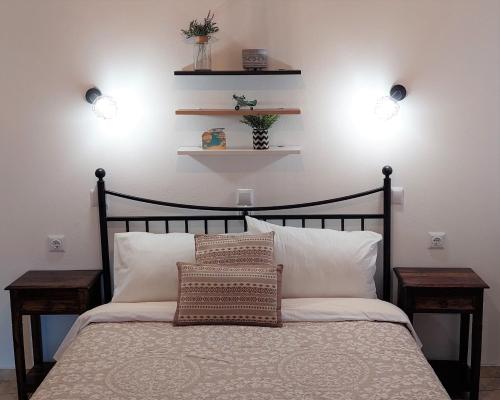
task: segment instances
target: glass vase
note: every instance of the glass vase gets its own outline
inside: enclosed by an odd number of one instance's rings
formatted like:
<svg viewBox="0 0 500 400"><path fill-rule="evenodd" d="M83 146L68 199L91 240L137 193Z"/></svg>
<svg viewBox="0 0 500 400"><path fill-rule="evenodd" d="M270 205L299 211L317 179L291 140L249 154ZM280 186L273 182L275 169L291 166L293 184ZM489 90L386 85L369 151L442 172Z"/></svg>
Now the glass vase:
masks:
<svg viewBox="0 0 500 400"><path fill-rule="evenodd" d="M212 65L211 64L211 45L209 41L198 41L194 43L193 54L193 62L194 70L211 70Z"/></svg>

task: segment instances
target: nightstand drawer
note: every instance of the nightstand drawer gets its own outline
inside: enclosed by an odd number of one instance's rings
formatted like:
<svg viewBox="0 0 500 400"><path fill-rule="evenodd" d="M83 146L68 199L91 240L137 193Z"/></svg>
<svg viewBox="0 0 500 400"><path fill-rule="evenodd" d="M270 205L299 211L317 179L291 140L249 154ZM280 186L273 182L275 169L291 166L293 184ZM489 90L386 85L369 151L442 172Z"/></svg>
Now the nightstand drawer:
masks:
<svg viewBox="0 0 500 400"><path fill-rule="evenodd" d="M420 293L416 292L414 296L414 311L454 311L452 310L460 311L474 311L475 305L474 296L464 296L463 294L457 295L444 294Z"/></svg>
<svg viewBox="0 0 500 400"><path fill-rule="evenodd" d="M86 308L90 306L88 292L68 289L62 289L58 290L52 290L49 297L47 294L47 290L24 290L21 297L19 295L19 308L22 313L29 314L42 314L46 313L55 314L79 314L85 311Z"/></svg>

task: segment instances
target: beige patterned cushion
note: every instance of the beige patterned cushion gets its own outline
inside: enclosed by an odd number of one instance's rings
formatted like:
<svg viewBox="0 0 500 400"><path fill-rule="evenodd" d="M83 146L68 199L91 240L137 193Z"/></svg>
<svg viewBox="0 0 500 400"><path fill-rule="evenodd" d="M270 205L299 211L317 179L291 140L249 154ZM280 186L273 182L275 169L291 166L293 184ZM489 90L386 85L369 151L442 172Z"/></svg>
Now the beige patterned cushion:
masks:
<svg viewBox="0 0 500 400"><path fill-rule="evenodd" d="M253 325L277 327L282 326L281 317L281 289L282 265L251 265L247 266L211 265L194 264L178 262L179 290L176 313L174 319L174 325L219 324Z"/></svg>
<svg viewBox="0 0 500 400"><path fill-rule="evenodd" d="M274 264L274 232L268 232L259 234L229 235L217 234L213 235L199 234L195 235L195 250L196 262L200 264L234 265L247 265Z"/></svg>

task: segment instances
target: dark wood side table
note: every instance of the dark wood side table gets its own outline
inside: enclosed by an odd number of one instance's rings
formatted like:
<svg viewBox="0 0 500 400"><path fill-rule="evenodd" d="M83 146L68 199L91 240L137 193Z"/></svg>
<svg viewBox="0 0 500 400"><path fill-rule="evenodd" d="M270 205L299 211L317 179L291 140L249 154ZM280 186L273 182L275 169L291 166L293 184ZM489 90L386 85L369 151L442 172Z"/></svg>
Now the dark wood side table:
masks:
<svg viewBox="0 0 500 400"><path fill-rule="evenodd" d="M413 323L413 313L453 313L460 314L460 344L458 360L433 360L429 361L448 392L452 394L470 392L470 400L478 400L479 390L482 332L483 298L483 291L489 287L471 268L394 268L398 281L398 306L406 312ZM470 350L469 347L470 316L472 315L472 333ZM468 364L469 350L471 357L470 368Z"/></svg>
<svg viewBox="0 0 500 400"><path fill-rule="evenodd" d="M40 315L67 314L80 314L100 304L101 302L100 270L75 270L43 271L29 271L16 280L5 289L10 291L13 337L18 395L19 400L28 400L28 393L33 393L44 378L54 363L50 362L44 362L43 358L40 319ZM30 371L26 372L22 316L30 314L34 365Z"/></svg>

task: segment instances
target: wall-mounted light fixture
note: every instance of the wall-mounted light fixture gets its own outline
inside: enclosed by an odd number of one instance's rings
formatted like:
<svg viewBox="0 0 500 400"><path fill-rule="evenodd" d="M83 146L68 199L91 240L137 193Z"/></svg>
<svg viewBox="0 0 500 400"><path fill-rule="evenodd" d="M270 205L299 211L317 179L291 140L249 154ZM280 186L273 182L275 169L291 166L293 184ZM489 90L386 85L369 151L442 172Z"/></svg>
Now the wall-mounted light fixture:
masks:
<svg viewBox="0 0 500 400"><path fill-rule="evenodd" d="M388 120L394 117L399 111L399 106L398 102L402 100L406 97L407 93L406 89L403 85L397 84L392 87L390 91L390 95L382 97L378 100L375 106L375 113L379 118L384 120Z"/></svg>
<svg viewBox="0 0 500 400"><path fill-rule="evenodd" d="M118 110L116 101L112 97L104 95L102 93L98 88L94 87L86 91L85 97L86 101L92 105L93 110L98 117L104 119L111 119L115 117Z"/></svg>

